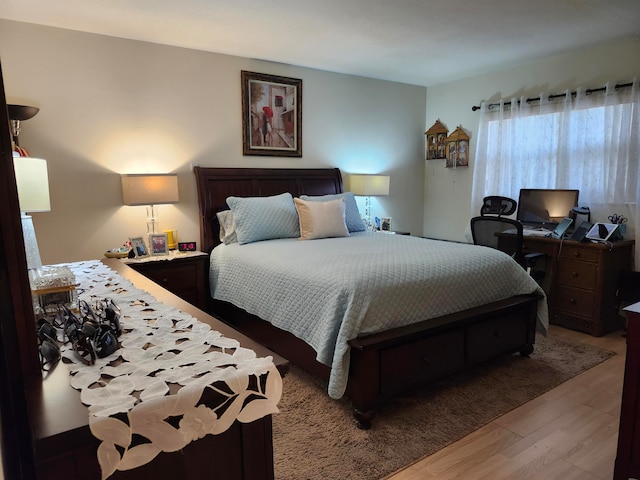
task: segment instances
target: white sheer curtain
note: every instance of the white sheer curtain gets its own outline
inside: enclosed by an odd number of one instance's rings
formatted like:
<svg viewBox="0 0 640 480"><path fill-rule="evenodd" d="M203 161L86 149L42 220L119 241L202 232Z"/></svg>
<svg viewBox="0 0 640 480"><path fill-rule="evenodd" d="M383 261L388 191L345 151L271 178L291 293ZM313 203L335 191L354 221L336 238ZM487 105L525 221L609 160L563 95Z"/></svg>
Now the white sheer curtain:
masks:
<svg viewBox="0 0 640 480"><path fill-rule="evenodd" d="M487 103L482 104L475 159L471 211L472 217L478 214L484 195L502 195L517 199L520 188L580 189L579 204L590 206L592 214L592 221L609 222L608 217L614 213L627 218L625 238L640 238L638 231L640 224L640 184L638 180L640 156L640 79L635 78L631 87L616 90L613 84L607 84L606 91L590 93L579 89L574 96L568 90L563 100L550 101L547 94L540 94L541 100L529 103L523 98L500 103L499 107L489 108ZM640 245L636 244L636 259L640 259Z"/></svg>

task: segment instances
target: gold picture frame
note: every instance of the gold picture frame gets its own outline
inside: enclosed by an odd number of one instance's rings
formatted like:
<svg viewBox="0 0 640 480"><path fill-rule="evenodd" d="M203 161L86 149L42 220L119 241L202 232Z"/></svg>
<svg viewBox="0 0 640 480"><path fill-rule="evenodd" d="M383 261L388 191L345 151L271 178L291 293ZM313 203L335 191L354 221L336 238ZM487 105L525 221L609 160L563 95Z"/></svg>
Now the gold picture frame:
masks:
<svg viewBox="0 0 640 480"><path fill-rule="evenodd" d="M302 157L302 80L280 76L245 71L241 71L242 103L243 155Z"/></svg>

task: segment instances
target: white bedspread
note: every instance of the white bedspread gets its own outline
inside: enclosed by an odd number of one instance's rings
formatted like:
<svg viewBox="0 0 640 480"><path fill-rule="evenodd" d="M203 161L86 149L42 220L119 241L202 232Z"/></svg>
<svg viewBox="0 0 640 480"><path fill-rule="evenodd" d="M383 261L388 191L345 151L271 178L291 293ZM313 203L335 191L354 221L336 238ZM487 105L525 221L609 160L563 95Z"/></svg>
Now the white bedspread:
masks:
<svg viewBox="0 0 640 480"><path fill-rule="evenodd" d="M246 244L219 245L212 251L210 277L212 298L233 303L306 341L317 353L317 360L332 367L328 392L332 398L340 398L344 394L348 375L350 355L348 341L359 336L440 316L517 295L543 291L519 265L504 253L485 247L424 239L417 237L361 232L348 237L303 241L296 239L279 239ZM549 322L545 297L538 304L538 330L546 335Z"/></svg>

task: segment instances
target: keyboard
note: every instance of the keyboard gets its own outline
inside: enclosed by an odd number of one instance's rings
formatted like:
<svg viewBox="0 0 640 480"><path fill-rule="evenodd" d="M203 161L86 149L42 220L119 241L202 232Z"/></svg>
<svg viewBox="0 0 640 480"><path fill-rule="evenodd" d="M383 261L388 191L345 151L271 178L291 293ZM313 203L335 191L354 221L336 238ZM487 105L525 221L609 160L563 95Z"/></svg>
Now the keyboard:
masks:
<svg viewBox="0 0 640 480"><path fill-rule="evenodd" d="M523 236L549 236L552 232L549 230L542 228L535 228L533 229L523 229Z"/></svg>

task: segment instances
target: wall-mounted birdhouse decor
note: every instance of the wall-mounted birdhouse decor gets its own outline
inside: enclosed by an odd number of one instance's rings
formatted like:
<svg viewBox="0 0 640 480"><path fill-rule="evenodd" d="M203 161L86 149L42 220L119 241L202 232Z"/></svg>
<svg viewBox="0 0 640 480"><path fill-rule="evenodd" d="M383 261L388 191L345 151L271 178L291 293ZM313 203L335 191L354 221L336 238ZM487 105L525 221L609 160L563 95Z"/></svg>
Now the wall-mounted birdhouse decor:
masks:
<svg viewBox="0 0 640 480"><path fill-rule="evenodd" d="M446 168L464 167L468 166L469 158L469 135L459 125L445 140L446 164Z"/></svg>
<svg viewBox="0 0 640 480"><path fill-rule="evenodd" d="M445 159L445 142L448 132L447 128L438 120L425 132L426 138L426 160Z"/></svg>

